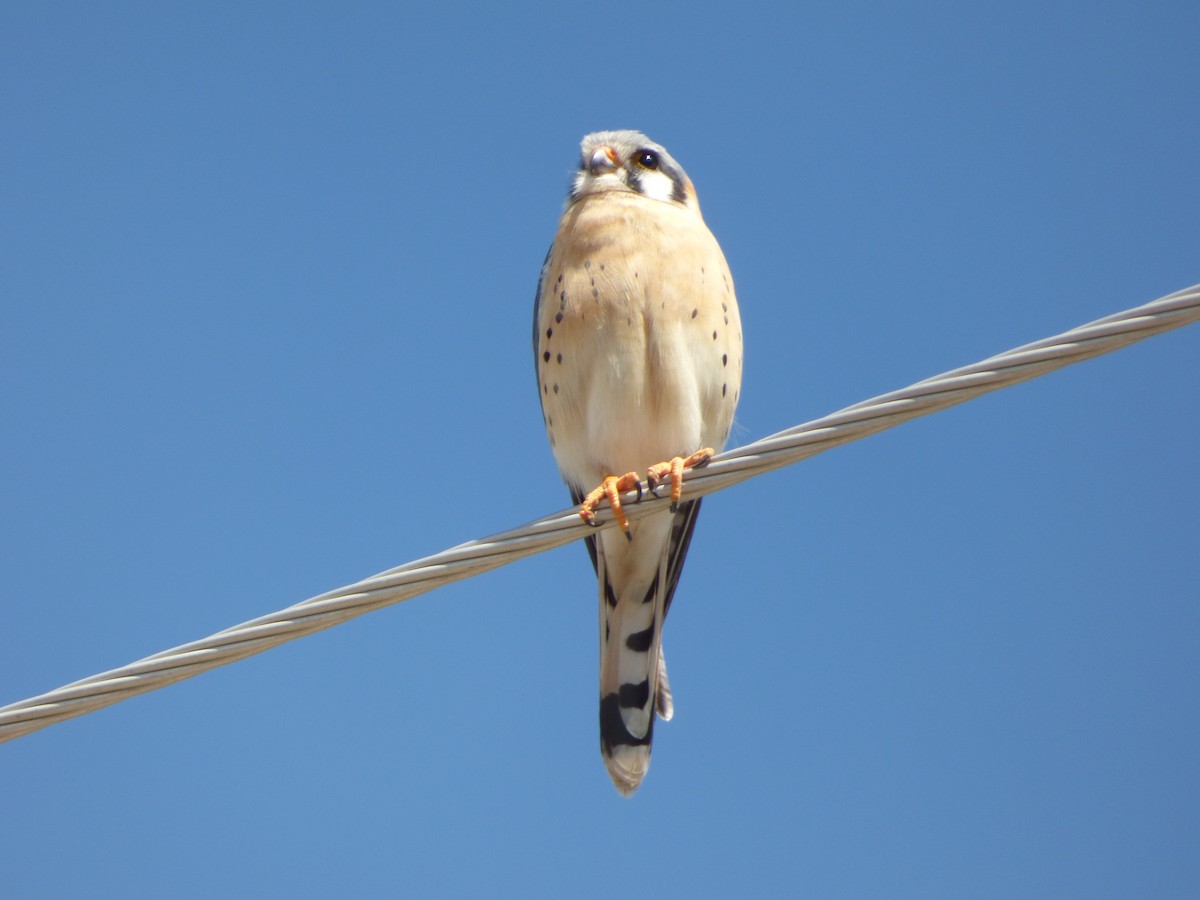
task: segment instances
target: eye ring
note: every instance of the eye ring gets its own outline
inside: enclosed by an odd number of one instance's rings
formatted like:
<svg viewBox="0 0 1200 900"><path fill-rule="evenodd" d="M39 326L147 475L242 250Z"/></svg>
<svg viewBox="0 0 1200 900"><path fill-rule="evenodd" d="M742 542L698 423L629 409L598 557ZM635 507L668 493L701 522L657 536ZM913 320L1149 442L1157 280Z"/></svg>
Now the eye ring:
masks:
<svg viewBox="0 0 1200 900"><path fill-rule="evenodd" d="M660 167L660 157L654 150L643 149L638 152L637 157L637 163L642 168L651 171L657 171Z"/></svg>

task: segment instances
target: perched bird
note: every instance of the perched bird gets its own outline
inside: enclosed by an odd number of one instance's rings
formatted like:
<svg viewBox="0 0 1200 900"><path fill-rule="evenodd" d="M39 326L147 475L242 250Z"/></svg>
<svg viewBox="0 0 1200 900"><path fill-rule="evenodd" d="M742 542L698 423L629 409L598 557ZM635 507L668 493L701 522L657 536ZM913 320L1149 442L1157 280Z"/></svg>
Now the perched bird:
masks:
<svg viewBox="0 0 1200 900"><path fill-rule="evenodd" d="M546 429L560 471L585 521L592 522L598 505L607 499L620 526L586 539L599 583L600 631L600 735L602 756L616 788L626 796L637 789L648 770L655 714L669 720L674 710L661 649L661 629L679 578L700 507L700 499L679 502L683 469L704 464L726 442L739 396L742 370L742 334L731 274L720 247L702 219L694 187L682 168L663 147L634 130L588 134L582 141L580 162L555 237L543 266L535 301L533 344L538 387ZM653 488L669 480L673 501L670 508L629 521L620 507L620 495L637 487L642 470Z"/></svg>

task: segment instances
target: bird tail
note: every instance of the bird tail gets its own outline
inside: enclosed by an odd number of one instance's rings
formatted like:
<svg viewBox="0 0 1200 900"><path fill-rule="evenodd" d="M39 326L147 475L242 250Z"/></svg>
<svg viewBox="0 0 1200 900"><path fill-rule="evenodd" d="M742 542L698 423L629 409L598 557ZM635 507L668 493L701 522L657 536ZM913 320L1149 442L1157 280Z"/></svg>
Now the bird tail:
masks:
<svg viewBox="0 0 1200 900"><path fill-rule="evenodd" d="M661 646L662 626L675 589L694 526L699 500L686 503L676 512L647 516L633 523L633 542L615 529L588 540L597 570L600 594L600 739L602 756L614 784L622 794L630 795L640 786L649 766L655 716L669 720L675 711Z"/></svg>

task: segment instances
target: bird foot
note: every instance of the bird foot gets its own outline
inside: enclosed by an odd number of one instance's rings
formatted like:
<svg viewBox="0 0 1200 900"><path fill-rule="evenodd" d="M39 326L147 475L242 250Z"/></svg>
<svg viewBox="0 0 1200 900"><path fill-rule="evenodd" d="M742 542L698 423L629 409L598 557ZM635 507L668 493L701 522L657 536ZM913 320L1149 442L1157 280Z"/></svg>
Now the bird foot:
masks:
<svg viewBox="0 0 1200 900"><path fill-rule="evenodd" d="M633 537L629 521L624 511L621 497L623 493L637 489L637 502L642 500L641 480L636 472L629 472L621 476L607 476L599 486L586 495L580 507L579 515L586 524L597 526L596 511L602 501L607 500L618 525L631 542ZM658 489L667 478L670 482L671 512L677 511L681 498L683 474L686 469L703 468L716 453L712 448L703 448L687 457L677 457L651 466L647 471L646 480L652 493L658 497Z"/></svg>
<svg viewBox="0 0 1200 900"><path fill-rule="evenodd" d="M672 511L677 511L681 497L683 473L686 469L703 468L715 454L713 448L703 448L687 457L675 457L670 460L651 466L647 471L647 482L652 493L658 497L658 488L665 478L669 477L671 486L670 494Z"/></svg>
<svg viewBox="0 0 1200 900"><path fill-rule="evenodd" d="M596 527L595 512L601 501L607 499L616 521L628 539L632 541L632 533L628 519L622 507L621 494L636 488L638 492L638 501L642 498L641 481L636 472L630 472L620 476L609 476L604 479L601 485L586 495L578 513L585 523Z"/></svg>

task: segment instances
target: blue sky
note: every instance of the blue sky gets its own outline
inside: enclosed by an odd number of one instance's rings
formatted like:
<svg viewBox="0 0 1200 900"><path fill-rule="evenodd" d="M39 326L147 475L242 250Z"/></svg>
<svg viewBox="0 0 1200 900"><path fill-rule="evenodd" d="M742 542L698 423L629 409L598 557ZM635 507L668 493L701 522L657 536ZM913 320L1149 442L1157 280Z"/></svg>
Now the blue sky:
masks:
<svg viewBox="0 0 1200 900"><path fill-rule="evenodd" d="M17 700L232 625L389 567L566 506L538 412L528 338L534 286L583 133L615 127L644 129L687 167L736 278L747 346L737 443L1199 282L1200 5L1184 4L656 4L652 5L8 4L0 11L0 510L0 704ZM666 633L677 717L659 729L649 780L631 801L613 791L597 754L595 586L583 547L566 547L0 747L0 833L6 894L12 896L594 896L630 889L662 896L1195 896L1200 890L1200 476L1200 331L1192 327L854 444L708 499Z"/></svg>

